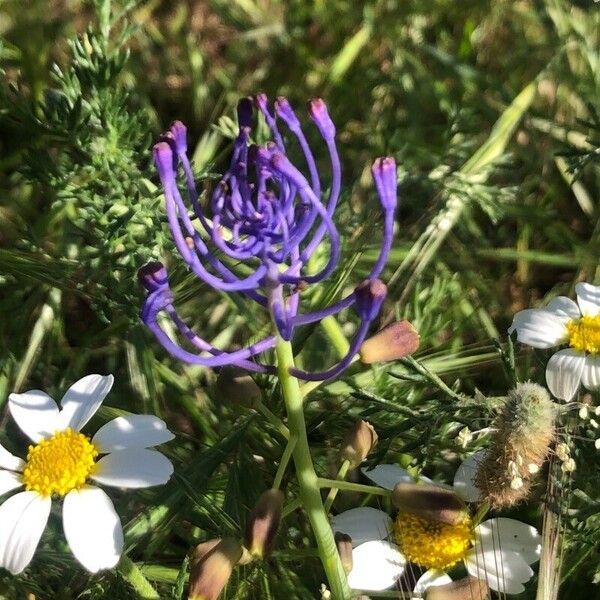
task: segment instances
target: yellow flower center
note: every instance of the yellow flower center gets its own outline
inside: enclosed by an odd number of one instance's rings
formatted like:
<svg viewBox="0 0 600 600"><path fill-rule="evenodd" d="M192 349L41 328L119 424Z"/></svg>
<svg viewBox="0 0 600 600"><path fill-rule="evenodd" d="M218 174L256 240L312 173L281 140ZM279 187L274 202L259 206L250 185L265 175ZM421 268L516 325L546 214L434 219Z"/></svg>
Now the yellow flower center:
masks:
<svg viewBox="0 0 600 600"><path fill-rule="evenodd" d="M453 525L403 512L400 512L394 525L396 541L403 555L410 561L427 569L435 569L446 570L465 558L474 538L473 524L469 515L465 513L461 520Z"/></svg>
<svg viewBox="0 0 600 600"><path fill-rule="evenodd" d="M567 328L569 341L569 345L573 348L579 351L594 354L600 353L600 314L593 316L582 316L581 318L572 320L567 323Z"/></svg>
<svg viewBox="0 0 600 600"><path fill-rule="evenodd" d="M63 496L72 490L82 488L90 474L94 472L96 466L95 459L98 455L98 451L85 435L68 428L28 448L27 462L22 475L22 480L27 490L33 490L44 496L50 496L56 494Z"/></svg>

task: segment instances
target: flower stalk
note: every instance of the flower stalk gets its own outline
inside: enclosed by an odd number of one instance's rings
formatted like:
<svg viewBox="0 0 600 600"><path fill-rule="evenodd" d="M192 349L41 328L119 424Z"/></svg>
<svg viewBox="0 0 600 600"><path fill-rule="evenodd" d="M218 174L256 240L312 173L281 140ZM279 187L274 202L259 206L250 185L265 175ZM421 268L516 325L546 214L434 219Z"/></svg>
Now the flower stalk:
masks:
<svg viewBox="0 0 600 600"><path fill-rule="evenodd" d="M345 600L351 598L351 593L347 583L345 571L338 553L332 529L327 517L321 498L318 478L314 469L307 437L302 398L298 381L289 371L295 367L291 343L278 336L275 348L276 352L278 374L287 413L290 433L297 440L293 450L293 456L302 504L307 513L317 543L319 555L326 574L329 586L334 600Z"/></svg>
<svg viewBox="0 0 600 600"><path fill-rule="evenodd" d="M132 561L126 555L122 555L119 563L117 569L120 574L136 592L139 598L146 600L160 600L160 596L136 564Z"/></svg>

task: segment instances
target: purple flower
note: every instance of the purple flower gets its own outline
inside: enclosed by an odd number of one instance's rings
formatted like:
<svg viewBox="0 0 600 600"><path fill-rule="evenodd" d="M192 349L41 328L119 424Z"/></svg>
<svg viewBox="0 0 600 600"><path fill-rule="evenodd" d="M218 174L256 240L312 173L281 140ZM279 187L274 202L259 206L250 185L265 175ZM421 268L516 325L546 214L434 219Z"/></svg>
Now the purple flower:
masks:
<svg viewBox="0 0 600 600"><path fill-rule="evenodd" d="M328 197L323 199L321 178L312 151L296 114L286 98L278 97L272 112L265 94L260 94L253 100L270 129L273 140L262 147L251 144L253 102L248 98L241 99L237 109L239 130L229 168L211 196L209 217L200 204L187 151L186 128L181 122L175 122L154 149L154 158L164 190L168 221L174 242L183 260L196 276L215 289L243 294L269 310L279 335L288 341L296 327L312 323L354 305L361 321L347 356L329 370L317 373L295 370L294 374L302 379L319 380L334 377L346 368L360 347L385 298L386 287L378 278L386 262L392 242L397 193L396 166L393 158L379 158L373 163L372 172L384 216L383 241L379 256L367 278L351 294L334 304L315 312L299 315L300 291L303 286L320 282L329 277L338 264L340 253L340 237L333 219L341 188L341 165L335 141L335 128L323 99L309 101L308 112L327 148L331 169ZM182 320L174 307L165 267L160 263L152 263L140 270L140 281L149 292L141 312L141 318L164 347L175 357L185 362L213 367L231 364L259 372L273 372L274 367L256 362L253 358L276 345L276 336L272 335L241 350L226 352L216 348L195 334ZM283 122L303 152L307 175L288 159L278 122ZM179 333L197 352L187 351L168 336L158 323L157 316L162 310L169 316ZM328 259L319 272L307 272L307 263L324 239L328 239L329 251ZM240 276L218 257L224 256L252 267L251 275ZM175 180L180 166L184 174L190 208L186 204Z"/></svg>

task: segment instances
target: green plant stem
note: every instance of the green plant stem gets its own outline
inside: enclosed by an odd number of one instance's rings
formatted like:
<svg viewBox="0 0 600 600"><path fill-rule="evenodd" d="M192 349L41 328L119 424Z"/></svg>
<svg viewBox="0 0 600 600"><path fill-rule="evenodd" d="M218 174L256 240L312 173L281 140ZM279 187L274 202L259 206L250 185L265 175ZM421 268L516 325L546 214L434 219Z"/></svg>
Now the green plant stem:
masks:
<svg viewBox="0 0 600 600"><path fill-rule="evenodd" d="M302 506L302 502L299 498L295 498L288 503L283 507L282 514L282 518L283 518L292 513Z"/></svg>
<svg viewBox="0 0 600 600"><path fill-rule="evenodd" d="M332 487L329 492L327 497L324 503L324 508L327 513L329 513L331 509L333 503L335 499L340 488L336 487ZM336 477L336 481L344 481L350 466L350 462L348 460L344 460L341 465Z"/></svg>
<svg viewBox="0 0 600 600"><path fill-rule="evenodd" d="M318 483L319 487L337 489L337 490L352 491L361 493L377 495L387 497L391 497L391 491L379 487L331 479L323 478L318 478Z"/></svg>
<svg viewBox="0 0 600 600"><path fill-rule="evenodd" d="M144 575L138 566L124 554L123 554L119 563L117 569L120 574L136 592L141 599L146 600L160 600L160 596Z"/></svg>
<svg viewBox="0 0 600 600"><path fill-rule="evenodd" d="M294 367L294 359L291 344L278 336L276 347L279 378L287 412L289 433L297 438L293 455L301 500L310 522L316 540L320 558L326 575L333 600L346 600L351 598L351 594L336 546L332 530L322 503L318 481L313 465L308 442L301 394L298 380L290 374L290 369Z"/></svg>
<svg viewBox="0 0 600 600"><path fill-rule="evenodd" d="M336 351L339 357L342 358L347 354L350 348L350 345L342 329L337 320L334 316L330 315L321 320L320 325L326 334Z"/></svg>
<svg viewBox="0 0 600 600"><path fill-rule="evenodd" d="M289 430L281 420L281 419L274 414L259 398L254 401L254 408L264 416L278 431L286 440L290 440L290 434Z"/></svg>
<svg viewBox="0 0 600 600"><path fill-rule="evenodd" d="M285 448L278 467L274 480L272 487L275 489L279 489L290 459L292 457L293 451L297 441L297 437L293 436L288 440Z"/></svg>

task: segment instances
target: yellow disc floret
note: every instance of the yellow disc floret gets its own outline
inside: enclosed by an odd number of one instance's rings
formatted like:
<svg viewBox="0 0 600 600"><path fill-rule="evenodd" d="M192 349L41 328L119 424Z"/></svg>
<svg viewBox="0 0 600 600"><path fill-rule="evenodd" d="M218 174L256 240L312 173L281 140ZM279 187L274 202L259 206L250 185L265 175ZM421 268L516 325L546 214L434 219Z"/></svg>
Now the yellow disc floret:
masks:
<svg viewBox="0 0 600 600"><path fill-rule="evenodd" d="M435 569L446 570L465 558L474 539L473 524L469 515L465 513L463 517L455 524L450 524L414 515L410 513L400 512L395 523L395 537L401 552L408 560L427 569Z"/></svg>
<svg viewBox="0 0 600 600"><path fill-rule="evenodd" d="M572 320L567 323L567 328L569 341L569 345L576 350L593 354L600 354L600 314L593 316L582 316L581 318Z"/></svg>
<svg viewBox="0 0 600 600"><path fill-rule="evenodd" d="M86 482L87 478L94 472L96 465L95 460L99 452L85 435L68 428L40 442L29 447L26 464L23 471L22 480L26 490L33 490L44 496L50 496L56 494L63 496L72 490L81 488Z"/></svg>

